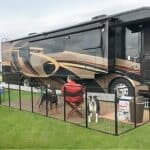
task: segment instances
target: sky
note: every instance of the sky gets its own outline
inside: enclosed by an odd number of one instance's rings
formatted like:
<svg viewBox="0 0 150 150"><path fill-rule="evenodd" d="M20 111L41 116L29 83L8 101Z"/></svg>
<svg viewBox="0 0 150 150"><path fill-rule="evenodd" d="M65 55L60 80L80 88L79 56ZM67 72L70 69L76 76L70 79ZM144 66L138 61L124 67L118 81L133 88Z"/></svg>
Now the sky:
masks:
<svg viewBox="0 0 150 150"><path fill-rule="evenodd" d="M86 21L88 21L94 16L105 14L109 15L137 8L146 6L146 7L150 6L150 1L148 0L0 0L0 40L3 41L7 39L9 40L25 36L29 34L30 33L39 33L56 29L80 23Z"/></svg>

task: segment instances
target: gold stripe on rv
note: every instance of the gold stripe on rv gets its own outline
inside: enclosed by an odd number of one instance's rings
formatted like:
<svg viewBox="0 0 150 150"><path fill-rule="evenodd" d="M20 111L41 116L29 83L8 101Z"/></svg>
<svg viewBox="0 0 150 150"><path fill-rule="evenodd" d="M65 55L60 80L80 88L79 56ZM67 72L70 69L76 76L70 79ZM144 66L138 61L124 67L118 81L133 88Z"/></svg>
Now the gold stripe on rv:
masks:
<svg viewBox="0 0 150 150"><path fill-rule="evenodd" d="M6 61L2 61L2 65L5 66L11 66L11 62Z"/></svg>
<svg viewBox="0 0 150 150"><path fill-rule="evenodd" d="M99 69L85 65L76 64L72 63L60 63L60 66L64 67L68 67L66 68L70 67L74 67L79 69L79 68L83 70L84 69L97 73L95 72L102 72L106 73L107 72L101 69Z"/></svg>
<svg viewBox="0 0 150 150"><path fill-rule="evenodd" d="M87 65L91 67L96 68L107 70L108 68L108 59L101 57L88 55L86 54L75 53L75 52L64 51L64 52L57 53L47 54L49 57L53 57L57 61L60 63L66 63L79 64L87 66Z"/></svg>

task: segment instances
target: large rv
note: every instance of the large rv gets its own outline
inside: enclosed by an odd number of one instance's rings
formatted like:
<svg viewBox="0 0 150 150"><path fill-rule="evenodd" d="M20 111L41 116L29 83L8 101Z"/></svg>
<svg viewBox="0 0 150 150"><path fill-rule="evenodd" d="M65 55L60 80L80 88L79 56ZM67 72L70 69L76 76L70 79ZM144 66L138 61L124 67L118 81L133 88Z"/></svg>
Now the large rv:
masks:
<svg viewBox="0 0 150 150"><path fill-rule="evenodd" d="M143 8L137 9L109 16L105 15L102 15L94 17L89 21L76 25L52 31L36 34L29 35L25 37L8 41L2 42L2 60L3 80L10 83L19 80L19 83L30 83L33 81L40 84L49 83L56 88L60 87L66 80L67 74L73 74L79 77L81 82L88 87L96 87L103 91L109 90L120 89L124 95L133 95L135 87L137 95L139 90L146 90L149 94L150 72L150 7L145 7Z"/></svg>

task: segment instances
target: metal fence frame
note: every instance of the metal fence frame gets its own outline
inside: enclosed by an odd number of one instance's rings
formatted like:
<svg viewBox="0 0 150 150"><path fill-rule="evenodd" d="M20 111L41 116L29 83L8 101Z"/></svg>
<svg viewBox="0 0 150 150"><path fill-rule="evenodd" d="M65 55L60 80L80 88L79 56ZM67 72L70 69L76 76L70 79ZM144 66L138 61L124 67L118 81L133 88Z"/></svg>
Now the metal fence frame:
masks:
<svg viewBox="0 0 150 150"><path fill-rule="evenodd" d="M119 127L118 126L118 114L117 116L118 110L118 104L119 102L117 98L117 92L115 92L115 99L114 103L115 113L115 122L114 120L115 127L114 131L115 131L114 133L104 132L106 131L99 130L92 128L90 128L88 123L88 119L87 104L88 106L87 97L87 90L85 87L85 126L82 126L78 124L74 123L72 124L76 124L76 125L90 129L96 130L97 131L106 133L115 135L117 136L134 129L138 127L139 126L141 125L138 125L137 127L136 116L136 97L134 94L134 128L132 128L121 133L118 132ZM21 89L21 85L17 85L18 87L18 94L19 106L19 110L22 111L22 110L24 111L28 111L22 109L22 100ZM31 108L31 112L33 113L37 113L34 111L33 100L34 102L33 97L33 85L32 87L31 85L29 93L30 91ZM9 82L8 84L8 88L7 86L8 92L7 90L8 98L8 105L9 107L13 107L13 108L15 107L11 106L11 90ZM66 95L64 90L64 97L63 101L64 107L64 112L63 116L64 116L63 120L64 122L73 123L68 121L67 122L66 115L66 108L65 95ZM44 116L56 119L58 119L50 116L48 116L48 102L46 99L46 112ZM147 122L140 124L142 125L150 121L150 107L148 108L149 114L149 119ZM2 93L0 93L0 105L3 105L2 100ZM46 94L48 93L47 86L46 87ZM149 100L149 107L150 105L150 98ZM135 90L134 93L135 95Z"/></svg>

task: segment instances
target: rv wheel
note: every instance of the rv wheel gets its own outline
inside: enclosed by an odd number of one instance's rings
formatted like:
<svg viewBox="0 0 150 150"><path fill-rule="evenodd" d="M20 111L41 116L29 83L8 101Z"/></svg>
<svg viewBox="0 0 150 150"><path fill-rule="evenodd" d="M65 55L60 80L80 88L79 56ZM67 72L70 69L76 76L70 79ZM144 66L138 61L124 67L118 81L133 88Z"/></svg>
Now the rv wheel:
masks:
<svg viewBox="0 0 150 150"><path fill-rule="evenodd" d="M134 87L132 85L127 79L123 78L120 78L113 80L110 85L109 88L109 92L114 93L115 93L116 90L117 93L117 97L126 96L134 96Z"/></svg>

